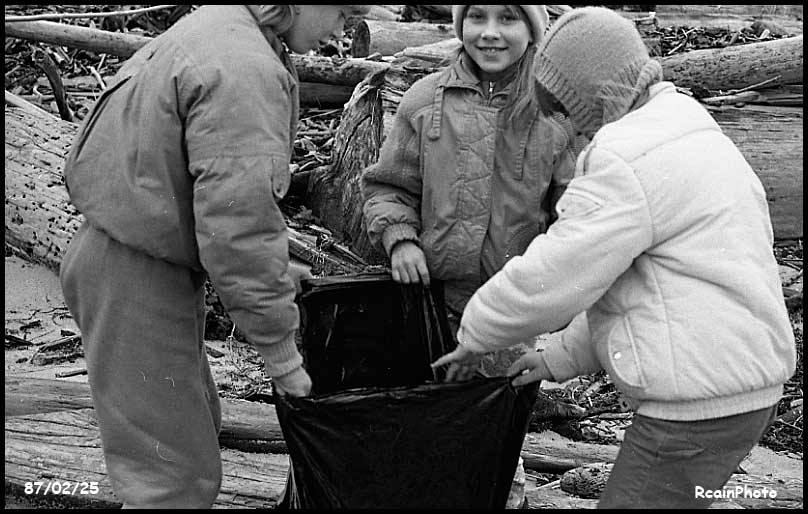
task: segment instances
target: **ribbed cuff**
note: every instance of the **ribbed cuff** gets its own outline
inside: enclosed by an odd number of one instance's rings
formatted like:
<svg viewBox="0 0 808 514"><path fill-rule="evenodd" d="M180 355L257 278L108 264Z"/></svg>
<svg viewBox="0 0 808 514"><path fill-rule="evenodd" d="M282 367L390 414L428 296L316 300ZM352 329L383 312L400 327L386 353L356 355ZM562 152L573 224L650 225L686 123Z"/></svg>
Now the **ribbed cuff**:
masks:
<svg viewBox="0 0 808 514"><path fill-rule="evenodd" d="M256 346L256 349L265 361L265 372L271 377L278 377L290 373L302 365L303 361L302 357L297 348L295 341L295 332L291 332L289 336L285 339L273 344Z"/></svg>
<svg viewBox="0 0 808 514"><path fill-rule="evenodd" d="M545 364L548 370L553 377L553 381L560 383L580 375L575 368L571 366L571 360L565 352L563 345L557 343L548 345L541 353Z"/></svg>
<svg viewBox="0 0 808 514"><path fill-rule="evenodd" d="M401 223L401 224L391 225L384 230L382 237L382 244L388 256L390 255L394 245L402 241L412 241L419 244L418 234L413 226Z"/></svg>

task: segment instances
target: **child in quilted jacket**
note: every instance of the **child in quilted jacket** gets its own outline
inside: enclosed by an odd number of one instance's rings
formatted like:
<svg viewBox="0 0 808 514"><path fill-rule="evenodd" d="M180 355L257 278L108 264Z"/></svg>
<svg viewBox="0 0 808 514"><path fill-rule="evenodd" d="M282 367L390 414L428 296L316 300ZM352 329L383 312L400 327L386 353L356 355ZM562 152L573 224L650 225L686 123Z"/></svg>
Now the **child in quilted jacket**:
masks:
<svg viewBox="0 0 808 514"><path fill-rule="evenodd" d="M377 163L363 174L364 212L369 238L390 257L392 278L400 283L430 283L430 277L443 281L449 324L455 333L463 308L473 292L511 258L522 253L530 241L552 224L555 203L573 174L575 161L574 138L568 119L560 113L541 113L536 97L532 67L537 45L543 38L549 19L543 5L454 5L452 10L455 31L463 46L449 67L420 79L404 94ZM523 345L487 356L481 363L484 373L504 375L509 365L523 352L535 349L534 338ZM514 490L508 506L517 507L523 495ZM467 378L480 368L479 364L465 369Z"/></svg>
<svg viewBox="0 0 808 514"><path fill-rule="evenodd" d="M418 80L404 95L377 163L369 167L363 175L364 215L370 240L389 255L393 279L399 282L429 284L430 277L443 281L450 324L456 332L463 308L473 292L511 257L521 254L529 242L552 222L553 206L574 172L573 136L568 119L559 113L547 115L540 112L533 85L532 62L549 20L542 5L454 5L453 12L455 31L463 43L458 56L447 68ZM488 373L505 373L509 360L497 366L488 363Z"/></svg>
<svg viewBox="0 0 808 514"><path fill-rule="evenodd" d="M783 299L766 196L760 181L741 153L702 106L663 80L660 63L650 58L635 25L607 8L578 8L558 19L541 45L536 71L540 86L565 107L576 129L593 139L577 160L578 170L557 205L559 219L475 293L463 312L457 349L436 361L433 366L450 364L447 379L482 354L570 324L544 351L524 355L509 371L515 386L539 380L563 381L603 369L636 410L598 506L604 508L705 508L761 437L774 416L785 382L794 373L796 357L793 333Z"/></svg>

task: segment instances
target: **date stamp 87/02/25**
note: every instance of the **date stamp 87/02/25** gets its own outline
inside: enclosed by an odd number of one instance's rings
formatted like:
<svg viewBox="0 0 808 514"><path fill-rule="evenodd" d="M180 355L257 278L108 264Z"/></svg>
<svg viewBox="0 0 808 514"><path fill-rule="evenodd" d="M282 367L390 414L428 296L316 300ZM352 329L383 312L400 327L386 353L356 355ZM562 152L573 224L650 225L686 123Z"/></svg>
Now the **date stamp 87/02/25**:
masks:
<svg viewBox="0 0 808 514"><path fill-rule="evenodd" d="M94 495L99 493L99 483L95 481L90 482L56 481L41 481L25 482L24 493L28 495L89 495Z"/></svg>

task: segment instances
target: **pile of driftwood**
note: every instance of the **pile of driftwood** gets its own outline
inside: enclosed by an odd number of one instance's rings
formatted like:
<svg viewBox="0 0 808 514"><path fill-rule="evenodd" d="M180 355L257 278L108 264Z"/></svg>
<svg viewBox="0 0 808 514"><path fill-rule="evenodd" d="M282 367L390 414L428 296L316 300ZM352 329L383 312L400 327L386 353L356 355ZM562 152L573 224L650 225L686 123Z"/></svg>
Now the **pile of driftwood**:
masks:
<svg viewBox="0 0 808 514"><path fill-rule="evenodd" d="M290 254L312 266L316 275L347 273L385 264L386 258L370 246L364 231L359 192L359 173L376 159L403 93L418 79L445 66L459 44L450 25L434 21L446 19L448 6L417 6L423 21L430 12L429 23L398 21L413 14L414 6L376 6L369 19L352 22L351 51L355 54L369 53L368 57L292 56L300 77L304 118L296 141L291 198L284 205L292 232ZM79 119L120 64L151 39L143 34L158 30L180 11L171 10L166 17L138 16L133 20L150 20L143 29L120 32L46 20L5 22L7 49L20 42L35 44L34 60L41 75L6 93L6 245L19 253L57 269L64 248L81 221L62 187L61 166ZM777 239L802 238L802 34L788 37L776 24L763 20L731 33L725 29L664 27L652 13L626 13L636 24L651 50L657 48L666 78L708 106L726 133L737 143L763 181L768 194ZM59 117L48 114L32 102L47 92L58 106ZM101 56L96 66L82 66L77 51ZM7 72L7 78L28 69L19 61ZM569 7L548 6L553 20ZM72 62L71 78L59 72ZM718 47L694 49L710 42ZM210 307L225 315L213 300Z"/></svg>

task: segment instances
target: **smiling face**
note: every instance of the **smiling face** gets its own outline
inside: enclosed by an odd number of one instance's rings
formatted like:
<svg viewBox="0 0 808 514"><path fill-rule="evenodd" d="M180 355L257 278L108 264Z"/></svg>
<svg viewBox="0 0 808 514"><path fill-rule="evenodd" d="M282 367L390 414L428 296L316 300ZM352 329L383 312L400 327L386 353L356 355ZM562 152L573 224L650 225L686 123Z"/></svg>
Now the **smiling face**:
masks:
<svg viewBox="0 0 808 514"><path fill-rule="evenodd" d="M342 38L344 26L348 14L346 5L296 5L300 12L295 16L291 27L282 35L287 45L291 51L302 54L318 48L333 38Z"/></svg>
<svg viewBox="0 0 808 514"><path fill-rule="evenodd" d="M530 29L524 14L518 6L512 5L471 5L467 10L463 20L462 35L464 50L478 65L483 75L482 80L489 80L494 78L521 58L531 41Z"/></svg>

